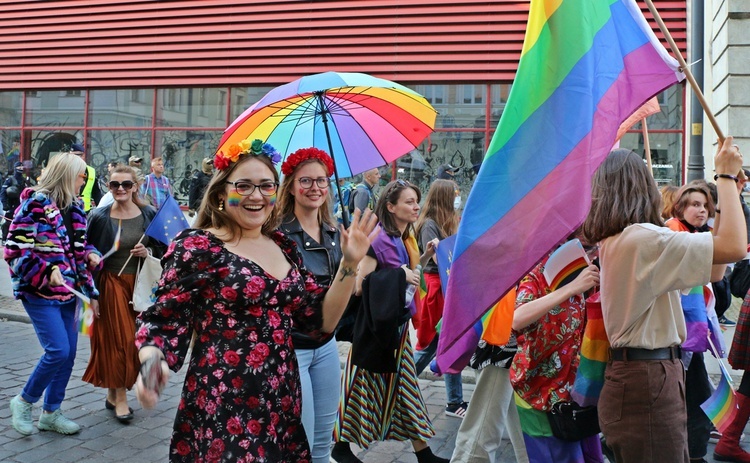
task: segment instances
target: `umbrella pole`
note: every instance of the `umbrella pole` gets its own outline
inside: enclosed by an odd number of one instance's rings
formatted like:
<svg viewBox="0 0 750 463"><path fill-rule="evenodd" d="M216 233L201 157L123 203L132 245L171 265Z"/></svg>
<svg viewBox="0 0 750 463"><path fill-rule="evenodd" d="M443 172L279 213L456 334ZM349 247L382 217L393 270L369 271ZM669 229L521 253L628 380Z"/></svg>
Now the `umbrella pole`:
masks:
<svg viewBox="0 0 750 463"><path fill-rule="evenodd" d="M342 221L345 228L349 228L348 205L345 209L342 194L340 187L338 174L329 129L327 124L328 120L327 114L328 112L323 99L324 92L315 92L320 104L320 112L326 135L330 155L333 162L334 170L335 183L342 214Z"/></svg>

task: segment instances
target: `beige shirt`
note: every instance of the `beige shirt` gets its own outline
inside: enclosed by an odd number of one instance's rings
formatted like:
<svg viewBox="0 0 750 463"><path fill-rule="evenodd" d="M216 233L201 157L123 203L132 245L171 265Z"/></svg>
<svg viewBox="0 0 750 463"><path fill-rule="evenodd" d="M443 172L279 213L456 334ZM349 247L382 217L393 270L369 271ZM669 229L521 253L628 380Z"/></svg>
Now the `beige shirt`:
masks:
<svg viewBox="0 0 750 463"><path fill-rule="evenodd" d="M713 256L713 236L709 233L681 233L649 224L637 224L629 226L619 234L605 239L600 244L601 280L601 297L603 317L611 347L632 347L653 349L679 345L686 339L686 326L680 300L679 290L706 284L710 279Z"/></svg>

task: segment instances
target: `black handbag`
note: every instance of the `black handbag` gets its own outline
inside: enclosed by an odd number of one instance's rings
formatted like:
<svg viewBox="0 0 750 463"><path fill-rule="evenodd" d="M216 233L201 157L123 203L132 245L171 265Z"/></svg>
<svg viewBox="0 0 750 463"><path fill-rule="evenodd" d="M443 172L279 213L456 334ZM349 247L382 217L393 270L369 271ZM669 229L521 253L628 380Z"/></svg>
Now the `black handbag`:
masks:
<svg viewBox="0 0 750 463"><path fill-rule="evenodd" d="M731 292L734 296L744 300L745 297L750 289L750 262L747 260L743 260L736 263L732 272L729 277L729 283Z"/></svg>
<svg viewBox="0 0 750 463"><path fill-rule="evenodd" d="M553 405L547 415L552 432L554 436L560 439L568 441L579 441L587 437L597 435L600 431L598 416L598 411L596 406L582 407L574 402L558 402Z"/></svg>

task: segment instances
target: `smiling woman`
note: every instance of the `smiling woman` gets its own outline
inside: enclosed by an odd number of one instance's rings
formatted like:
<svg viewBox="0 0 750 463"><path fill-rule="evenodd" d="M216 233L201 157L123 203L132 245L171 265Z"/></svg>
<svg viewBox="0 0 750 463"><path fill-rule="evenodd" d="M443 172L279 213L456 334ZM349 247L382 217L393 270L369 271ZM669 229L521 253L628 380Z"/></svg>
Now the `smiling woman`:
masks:
<svg viewBox="0 0 750 463"><path fill-rule="evenodd" d="M272 146L259 141L241 141L235 148L217 154L213 162L218 170L209 183L193 229L178 234L162 261L164 269L154 305L140 316L136 338L141 362L148 365L136 383L137 394L144 407L154 407L171 371L178 371L185 359L195 330L197 335L174 427L169 461L235 461L250 456L271 461L311 462L310 451L301 421L302 402L297 357L290 341L292 326L314 339L329 339L353 290L355 269L368 249L376 221L372 214L356 215L349 230L342 231L338 266L325 286L306 268L293 241L276 229L276 189L279 179L274 163L280 158ZM313 199L316 187L312 187L308 198ZM318 201L327 194L317 191Z"/></svg>

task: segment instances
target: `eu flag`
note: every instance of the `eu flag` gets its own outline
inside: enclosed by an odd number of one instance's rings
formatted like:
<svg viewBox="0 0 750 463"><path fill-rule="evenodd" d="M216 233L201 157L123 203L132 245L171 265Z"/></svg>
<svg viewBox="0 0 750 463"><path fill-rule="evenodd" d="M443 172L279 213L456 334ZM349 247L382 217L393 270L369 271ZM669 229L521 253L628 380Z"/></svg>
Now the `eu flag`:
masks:
<svg viewBox="0 0 750 463"><path fill-rule="evenodd" d="M145 235L155 239L164 244L169 245L176 235L183 230L189 227L189 224L185 218L176 200L170 195L158 211L145 231Z"/></svg>

